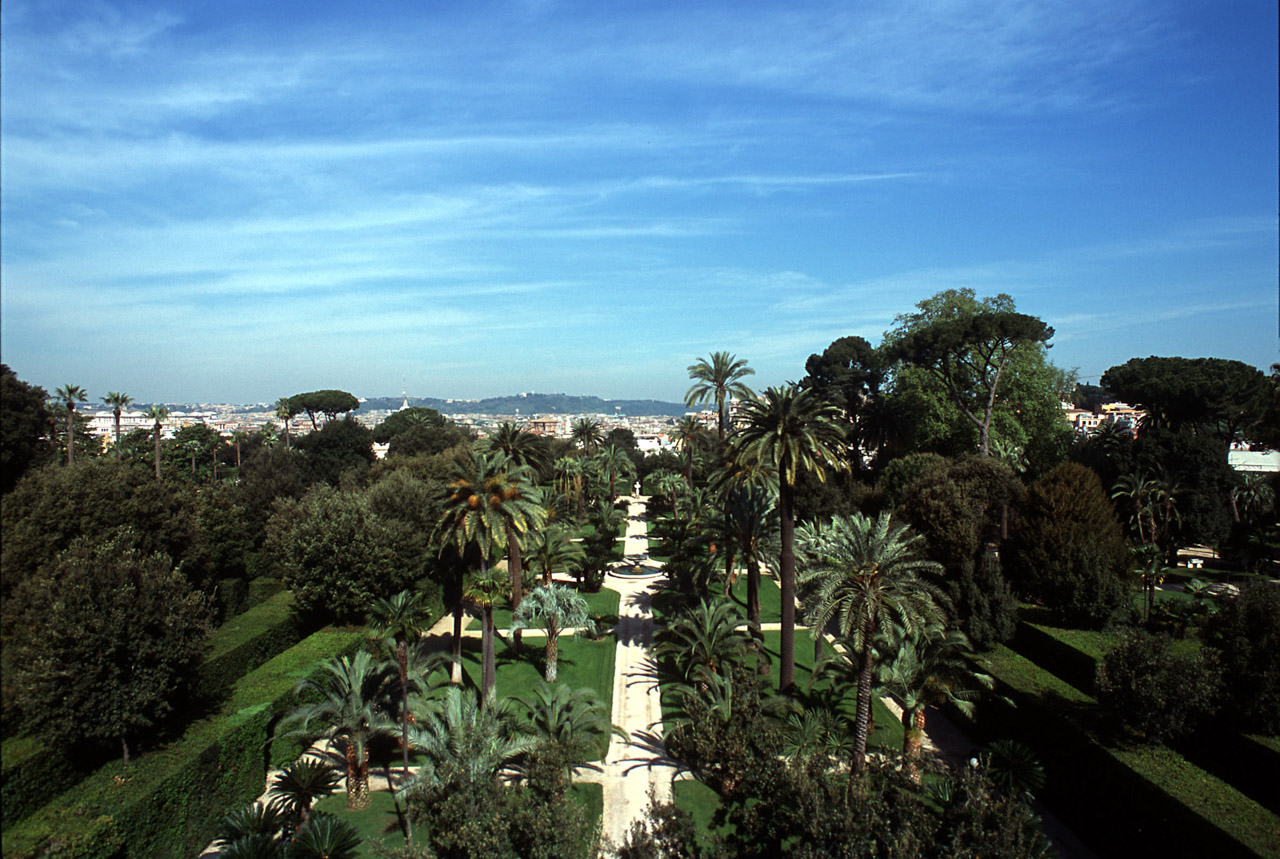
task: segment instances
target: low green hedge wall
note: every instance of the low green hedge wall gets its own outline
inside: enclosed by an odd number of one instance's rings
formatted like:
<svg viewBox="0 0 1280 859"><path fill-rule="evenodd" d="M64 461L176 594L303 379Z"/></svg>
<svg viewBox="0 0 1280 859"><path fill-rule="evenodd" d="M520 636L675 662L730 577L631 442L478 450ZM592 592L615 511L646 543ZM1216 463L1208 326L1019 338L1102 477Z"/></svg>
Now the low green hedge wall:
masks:
<svg viewBox="0 0 1280 859"><path fill-rule="evenodd" d="M282 582L279 578L265 577L258 577L248 581L247 592L245 603L247 608L252 608L265 602L285 590Z"/></svg>
<svg viewBox="0 0 1280 859"><path fill-rule="evenodd" d="M291 592L283 590L259 605L227 621L210 636L210 648L200 668L196 685L197 696L205 701L217 700L223 697L234 682L272 657L297 643L302 637L302 624L294 609L294 598Z"/></svg>
<svg viewBox="0 0 1280 859"><path fill-rule="evenodd" d="M1098 741L1100 722L1095 700L1006 647L999 647L984 663L998 683L998 691L1013 700L1014 708L995 701L982 705L977 722L969 722L969 729L986 741L1005 736L1019 737L1033 746L1045 764L1048 779L1043 799L1099 851L1117 855L1245 855L1280 856L1280 817L1164 746L1107 747Z"/></svg>
<svg viewBox="0 0 1280 859"><path fill-rule="evenodd" d="M1012 647L1029 659L1076 688L1092 692L1099 663L1107 648L1102 644L1106 637L1103 633L1063 629L1022 621L1018 623Z"/></svg>
<svg viewBox="0 0 1280 859"><path fill-rule="evenodd" d="M299 681L319 670L318 662L357 651L365 639L359 630L323 628L239 680L219 715L194 723L181 739L167 747L141 756L128 768L117 762L105 766L4 833L4 855L21 859L54 853L63 857L185 857L197 855L209 841L219 820L231 809L251 801L263 792L268 766L293 760L301 750L298 739L272 737L278 720L301 702L293 690Z"/></svg>
<svg viewBox="0 0 1280 859"><path fill-rule="evenodd" d="M35 810L51 798L75 785L85 776L85 772L76 768L67 754L47 749L40 741L30 737L14 737L5 740L0 748L0 819L7 828Z"/></svg>

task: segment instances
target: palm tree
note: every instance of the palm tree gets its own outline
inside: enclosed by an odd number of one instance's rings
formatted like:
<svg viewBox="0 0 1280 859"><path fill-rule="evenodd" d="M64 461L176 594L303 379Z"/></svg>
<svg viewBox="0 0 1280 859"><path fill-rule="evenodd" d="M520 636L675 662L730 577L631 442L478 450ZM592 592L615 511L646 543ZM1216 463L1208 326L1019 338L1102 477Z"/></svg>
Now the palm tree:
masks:
<svg viewBox="0 0 1280 859"><path fill-rule="evenodd" d="M228 813L219 824L215 832L213 845L219 847L219 856L235 855L283 857L284 853L278 837L286 822L286 809L273 800L265 803L257 801Z"/></svg>
<svg viewBox="0 0 1280 859"><path fill-rule="evenodd" d="M67 465L73 464L74 458L74 451L75 407L77 402L86 402L88 398L84 389L78 385L68 384L55 389L55 396L65 404L67 418Z"/></svg>
<svg viewBox="0 0 1280 859"><path fill-rule="evenodd" d="M877 637L888 638L897 630L908 636L937 616L943 599L937 589L919 576L924 573L941 573L942 565L919 556L924 540L904 526L893 527L889 512L884 512L874 521L860 513L851 517L837 516L830 524L804 528L801 550L805 564L799 581L813 587L807 615L815 634L836 620L840 637L846 640L858 658L858 684L855 717L855 770L864 768L872 693L875 644Z"/></svg>
<svg viewBox="0 0 1280 859"><path fill-rule="evenodd" d="M538 739L518 730L516 715L507 699L478 698L475 690L452 686L445 690L442 698L415 715L414 746L426 755L427 763L419 781L432 786L453 786L462 797L480 796L479 786L494 783L502 770L539 746Z"/></svg>
<svg viewBox="0 0 1280 859"><path fill-rule="evenodd" d="M696 382L685 395L685 405L690 407L713 400L717 406L719 439L724 440L729 429L728 398L735 396L743 400L754 397L754 392L739 380L749 375L754 375L754 370L748 367L746 359L739 359L727 352L712 352L709 360L701 358L687 368L690 378Z"/></svg>
<svg viewBox="0 0 1280 859"><path fill-rule="evenodd" d="M322 736L345 745L347 795L347 809L364 809L369 803L368 762L368 744L375 737L384 733L387 722L380 706L380 672L368 651L361 651L354 656L331 660L325 666L327 673L318 679L308 678L299 683L294 692L320 698L317 702L300 706L282 721L286 724L299 723L296 733L311 733L311 724L316 721L323 724Z"/></svg>
<svg viewBox="0 0 1280 859"><path fill-rule="evenodd" d="M609 721L606 709L591 689L572 690L564 684L551 685L544 681L538 681L533 688L533 696L529 699L516 699L525 709L530 731L541 743L554 745L569 752L565 763L570 767L588 761L615 734L625 739L628 735Z"/></svg>
<svg viewBox="0 0 1280 859"><path fill-rule="evenodd" d="M509 422L503 422L487 439L487 446L490 451L500 452L513 462L528 467L542 473L547 466L548 452L542 438L524 430Z"/></svg>
<svg viewBox="0 0 1280 859"><path fill-rule="evenodd" d="M352 859L359 855L363 840L354 824L330 814L316 813L308 825L296 832L286 854L292 859Z"/></svg>
<svg viewBox="0 0 1280 859"><path fill-rule="evenodd" d="M236 454L237 479L241 466L241 445L249 440L249 434L243 430L236 430L232 436L232 440L235 446Z"/></svg>
<svg viewBox="0 0 1280 859"><path fill-rule="evenodd" d="M464 594L482 610L482 688L487 701L494 696L496 681L493 608L497 601L509 593L509 584L505 575L489 569L469 581Z"/></svg>
<svg viewBox="0 0 1280 859"><path fill-rule="evenodd" d="M725 553L730 557L740 557L747 570L747 605L748 619L759 650L763 654L761 626L760 591L762 560L772 556L775 550L779 524L775 493L764 487L738 487L729 491L722 523ZM760 668L767 672L767 664L761 659Z"/></svg>
<svg viewBox="0 0 1280 859"><path fill-rule="evenodd" d="M679 494L687 490L689 485L684 476L677 472L666 470L661 470L649 475L657 492L666 496L670 501L674 515L679 519Z"/></svg>
<svg viewBox="0 0 1280 859"><path fill-rule="evenodd" d="M571 429L571 438L587 453L593 452L604 440L601 423L591 418L582 418L574 422Z"/></svg>
<svg viewBox="0 0 1280 859"><path fill-rule="evenodd" d="M287 449L289 446L289 434L290 420L296 413L289 397L282 397L277 400L275 404L275 411L276 417L282 420L284 428L284 438Z"/></svg>
<svg viewBox="0 0 1280 859"><path fill-rule="evenodd" d="M634 464L629 456L615 445L610 444L602 449L593 457L593 461L599 469L602 476L607 477L610 491L610 500L617 499L616 484L617 480L620 476L628 484L634 479L635 471Z"/></svg>
<svg viewBox="0 0 1280 859"><path fill-rule="evenodd" d="M557 459L554 466L556 473L560 475L562 481L563 493L566 497L572 497L577 507L577 514L580 519L583 515L583 481L584 471L581 459L572 457L562 457Z"/></svg>
<svg viewBox="0 0 1280 859"><path fill-rule="evenodd" d="M1138 543L1146 543L1154 540L1154 521L1152 521L1150 534L1144 531L1144 519L1152 519L1152 494L1155 488L1153 483L1141 470L1119 476L1111 493L1111 499L1124 503L1129 512L1130 520L1138 533Z"/></svg>
<svg viewBox="0 0 1280 859"><path fill-rule="evenodd" d="M297 817L301 826L306 826L311 817L311 809L315 800L333 794L340 783L340 774L328 763L313 757L303 757L286 767L274 779L269 792L270 799L279 802L282 810Z"/></svg>
<svg viewBox="0 0 1280 859"><path fill-rule="evenodd" d="M161 476L161 439L162 425L169 415L167 408L161 405L153 405L147 409L145 416L154 423L155 443L155 473L158 480Z"/></svg>
<svg viewBox="0 0 1280 859"><path fill-rule="evenodd" d="M703 600L700 604L675 619L658 634L653 650L654 658L660 660L668 658L672 661L674 679L689 683L697 674L700 668L717 675L726 673L731 664L740 663L752 641L739 626L742 619L733 603L720 600Z"/></svg>
<svg viewBox="0 0 1280 859"><path fill-rule="evenodd" d="M476 549L480 556L480 577L485 579L489 563L500 556L504 547L508 550L511 562L513 608L518 606L519 591L522 587L519 538L527 532L540 526L545 512L539 503L540 493L527 478L528 468L511 465L504 455L473 452L470 458L455 464L453 478L446 487L445 508L435 531L440 546L453 545L462 557L470 547ZM462 604L455 605L453 656L459 660L461 656Z"/></svg>
<svg viewBox="0 0 1280 859"><path fill-rule="evenodd" d="M685 414L676 424L672 434L682 455L685 480L692 483L692 470L694 454L697 450L705 445L708 439L708 433L696 416Z"/></svg>
<svg viewBox="0 0 1280 859"><path fill-rule="evenodd" d="M540 626L546 631L545 657L546 661L545 680L549 683L557 681L558 639L562 629L585 626L589 622L587 602L579 593L563 585L545 585L533 590L514 612L514 628Z"/></svg>
<svg viewBox="0 0 1280 859"><path fill-rule="evenodd" d="M780 687L785 691L795 684L795 566L794 545L795 511L794 493L799 474L804 470L825 481L825 468L836 466L844 437L835 419L839 411L812 392L790 386L769 388L761 399L747 401L743 407L744 425L734 441L731 459L767 466L776 470L779 480L780 549L779 566L782 609Z"/></svg>
<svg viewBox="0 0 1280 859"><path fill-rule="evenodd" d="M114 419L114 443L117 449L117 456L123 454L119 447L121 432L122 410L134 402L132 397L120 392L110 392L107 396L102 398L103 402L112 407Z"/></svg>
<svg viewBox="0 0 1280 859"><path fill-rule="evenodd" d="M903 755L908 776L916 783L920 781L919 767L920 751L925 737L925 708L950 703L967 716L971 717L981 690L994 688L994 679L974 667L972 645L964 632L935 624L922 628L885 649L877 670L880 689L894 695L903 706L902 722L904 727Z"/></svg>
<svg viewBox="0 0 1280 859"><path fill-rule="evenodd" d="M573 575L581 568L585 560L585 553L581 545L571 539L569 531L562 526L552 525L543 529L536 534L528 559L531 570L540 571L544 587L552 585L554 574Z"/></svg>
<svg viewBox="0 0 1280 859"><path fill-rule="evenodd" d="M369 631L383 640L391 639L394 643L401 696L402 746L405 775L409 776L409 711L408 700L410 683L409 672L409 647L411 641L416 641L431 621L430 609L422 593L406 590L396 594L389 599L378 599L371 608L368 623Z"/></svg>

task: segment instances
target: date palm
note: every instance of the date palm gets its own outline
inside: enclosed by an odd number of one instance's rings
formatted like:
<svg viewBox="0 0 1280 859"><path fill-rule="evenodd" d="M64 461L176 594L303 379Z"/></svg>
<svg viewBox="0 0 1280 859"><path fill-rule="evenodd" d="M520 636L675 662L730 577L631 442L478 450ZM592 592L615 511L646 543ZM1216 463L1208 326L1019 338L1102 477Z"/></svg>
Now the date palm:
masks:
<svg viewBox="0 0 1280 859"><path fill-rule="evenodd" d="M513 628L540 627L546 632L545 655L545 680L549 683L556 682L558 673L558 637L565 628L586 626L589 621L586 599L574 590L563 585L544 585L533 590L513 613Z"/></svg>
<svg viewBox="0 0 1280 859"><path fill-rule="evenodd" d="M133 398L121 392L110 392L107 396L102 398L102 402L112 407L114 422L114 441L118 457L123 452L120 450L121 426L122 414L123 410L133 403Z"/></svg>
<svg viewBox="0 0 1280 859"><path fill-rule="evenodd" d="M699 420L692 415L685 414L676 424L672 432L672 436L675 440L682 457L685 480L691 483L693 479L692 472L693 461L695 452L706 445L708 438L708 433Z"/></svg>
<svg viewBox="0 0 1280 859"><path fill-rule="evenodd" d="M727 352L712 352L709 359L700 358L687 368L690 379L695 382L685 395L685 405L691 407L697 404L713 401L717 407L719 439L724 440L729 428L728 399L735 396L743 400L754 397L754 392L740 379L754 374L754 370L748 367L746 359L739 359Z"/></svg>
<svg viewBox="0 0 1280 859"><path fill-rule="evenodd" d="M86 402L88 398L84 389L79 385L68 384L55 389L55 397L64 403L67 416L67 465L73 464L74 459L75 411L77 402Z"/></svg>
<svg viewBox="0 0 1280 859"><path fill-rule="evenodd" d="M740 558L747 571L747 613L753 636L762 654L760 592L762 563L775 555L779 529L779 519L776 502L777 494L764 486L734 488L727 493L726 505L721 524L725 551L728 556ZM767 666L762 659L760 667L767 670Z"/></svg>
<svg viewBox="0 0 1280 859"><path fill-rule="evenodd" d="M554 469L561 478L564 496L573 498L579 519L583 516L583 483L584 471L581 459L573 457L561 457L555 461Z"/></svg>
<svg viewBox="0 0 1280 859"><path fill-rule="evenodd" d="M505 422L497 427L487 440L487 446L490 451L503 453L511 462L528 467L540 473L547 468L548 452L542 438L520 428L513 423Z"/></svg>
<svg viewBox="0 0 1280 859"><path fill-rule="evenodd" d="M166 407L159 405L152 405L144 415L153 422L154 428L155 460L155 475L158 480L161 476L161 442L162 424L168 419L169 413Z"/></svg>
<svg viewBox="0 0 1280 859"><path fill-rule="evenodd" d="M409 663L410 643L418 640L431 621L430 609L421 592L405 590L398 593L387 599L378 599L372 606L368 620L368 627L371 633L384 640L390 640L394 644L398 676L401 694L402 749L405 774L409 776L409 711L408 700L410 688Z"/></svg>
<svg viewBox="0 0 1280 859"><path fill-rule="evenodd" d="M569 752L565 762L569 767L586 762L603 749L612 735L617 735L625 739L628 735L609 721L606 709L591 689L572 690L564 684L552 685L544 681L537 681L530 699L515 699L525 709L530 731L540 742L554 745Z"/></svg>
<svg viewBox="0 0 1280 859"><path fill-rule="evenodd" d="M807 608L807 617L815 633L834 622L858 661L857 700L855 714L855 769L861 770L865 765L877 639L889 639L899 632L910 637L939 617L943 596L922 574L941 573L941 565L922 557L923 539L904 526L894 526L887 511L874 520L859 513L851 517L837 516L829 524L806 527L802 532L801 553L804 563L799 582L813 587Z"/></svg>
<svg viewBox="0 0 1280 859"><path fill-rule="evenodd" d="M655 660L671 660L673 679L687 683L695 679L701 668L717 676L726 673L731 665L742 661L752 640L739 626L742 619L733 603L721 600L703 600L700 604L675 619L664 629L659 632L653 650Z"/></svg>
<svg viewBox="0 0 1280 859"><path fill-rule="evenodd" d="M574 422L571 429L571 438L587 453L593 452L603 443L604 437L601 424L596 420L589 418L582 418Z"/></svg>
<svg viewBox="0 0 1280 859"><path fill-rule="evenodd" d="M550 525L535 534L528 555L529 567L534 571L540 571L543 587L552 585L554 574L575 575L585 562L586 558L585 553L581 545L573 541L568 530L559 525Z"/></svg>
<svg viewBox="0 0 1280 859"><path fill-rule="evenodd" d="M628 484L634 479L635 471L634 464L629 456L615 445L610 444L602 449L592 458L602 477L608 480L611 501L617 498L616 483L620 477Z"/></svg>
<svg viewBox="0 0 1280 859"><path fill-rule="evenodd" d="M827 468L842 467L838 454L843 444L843 435L835 420L839 411L810 391L789 385L769 388L760 399L750 400L743 405L744 424L734 440L731 450L733 460L776 470L779 483L779 529L780 539L779 572L782 602L780 688L788 691L795 683L795 487L801 472L808 472L824 482Z"/></svg>
<svg viewBox="0 0 1280 859"><path fill-rule="evenodd" d="M469 581L463 593L469 599L481 610L482 628L482 687L486 701L492 699L495 693L496 677L493 610L499 600L510 593L507 577L496 570L487 570Z"/></svg>
<svg viewBox="0 0 1280 859"><path fill-rule="evenodd" d="M295 689L297 694L319 699L314 703L301 705L285 718L281 724L298 724L295 734L314 734L313 723L320 723L319 735L342 744L346 763L347 809L365 809L369 804L369 742L385 732L388 722L381 708L381 672L369 652L362 651L353 656L329 661L321 677L304 679Z"/></svg>

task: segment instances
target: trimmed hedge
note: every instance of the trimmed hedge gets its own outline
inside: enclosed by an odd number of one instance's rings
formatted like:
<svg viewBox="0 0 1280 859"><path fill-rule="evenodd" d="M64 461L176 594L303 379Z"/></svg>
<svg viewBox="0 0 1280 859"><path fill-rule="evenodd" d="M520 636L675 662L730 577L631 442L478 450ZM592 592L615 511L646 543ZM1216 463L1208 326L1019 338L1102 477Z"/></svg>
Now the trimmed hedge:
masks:
<svg viewBox="0 0 1280 859"><path fill-rule="evenodd" d="M219 622L226 622L238 614L245 608L244 604L247 596L247 584L244 579L237 577L219 579L216 583L214 593L214 604L216 608L216 616Z"/></svg>
<svg viewBox="0 0 1280 859"><path fill-rule="evenodd" d="M247 608L252 608L265 602L285 590L282 582L279 578L265 577L258 577L248 581L247 592L245 602Z"/></svg>
<svg viewBox="0 0 1280 859"><path fill-rule="evenodd" d="M1074 687L1091 692L1095 689L1094 685L1098 666L1106 648L1094 639L1109 639L1114 647L1120 640L1098 632L1063 629L1030 623L1024 620L1018 623L1012 647L1026 657Z"/></svg>
<svg viewBox="0 0 1280 859"><path fill-rule="evenodd" d="M235 681L277 654L294 645L302 638L302 624L293 607L295 599L289 591L281 591L261 604L227 621L210 636L210 649L201 666L196 683L196 693L200 699L208 701L221 699Z"/></svg>
<svg viewBox="0 0 1280 859"><path fill-rule="evenodd" d="M37 739L30 737L14 737L5 740L0 751L0 818L7 827L34 811L51 798L77 784L87 773L77 768L66 754L48 749Z"/></svg>
<svg viewBox="0 0 1280 859"><path fill-rule="evenodd" d="M127 768L117 761L101 768L73 790L66 792L5 833L4 854L19 859L55 852L64 857L188 857L199 853L212 837L217 824L229 809L246 804L262 793L269 766L294 760L301 750L300 739L273 737L277 721L301 702L293 690L299 681L318 672L320 661L357 652L365 638L360 630L324 628L237 681L220 714L194 723L181 739L167 747L143 755Z"/></svg>
<svg viewBox="0 0 1280 859"><path fill-rule="evenodd" d="M1238 791L1163 746L1110 749L1097 740L1097 703L1089 696L1002 645L985 660L986 670L997 680L999 692L1016 702L1014 709L995 700L982 706L979 722L968 722L969 729L986 741L1005 736L1019 737L1033 746L1045 765L1049 781L1043 797L1048 805L1067 819L1068 824L1100 851L1117 855L1245 855L1280 856L1280 818Z"/></svg>

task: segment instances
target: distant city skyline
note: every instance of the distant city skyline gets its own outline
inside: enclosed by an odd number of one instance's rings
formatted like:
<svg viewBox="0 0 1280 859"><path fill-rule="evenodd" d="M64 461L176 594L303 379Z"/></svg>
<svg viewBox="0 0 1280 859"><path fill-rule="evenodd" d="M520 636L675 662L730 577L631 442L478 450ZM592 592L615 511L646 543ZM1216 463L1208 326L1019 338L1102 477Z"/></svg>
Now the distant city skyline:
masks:
<svg viewBox="0 0 1280 859"><path fill-rule="evenodd" d="M1050 359L1093 383L1107 367L1149 354L1234 358L1265 369L1280 358L1280 125L1276 3L1099 1L1062 4L1023 2L614 5L572 2L434 4L85 3L9 1L0 6L0 359L34 385L81 384L94 399L121 390L141 401L251 403L324 387L369 396L493 397L530 390L679 403L689 385L685 367L720 349L749 360L757 390L803 376L805 358L848 334L878 343L897 315L944 288L1006 294L1057 330Z"/></svg>

